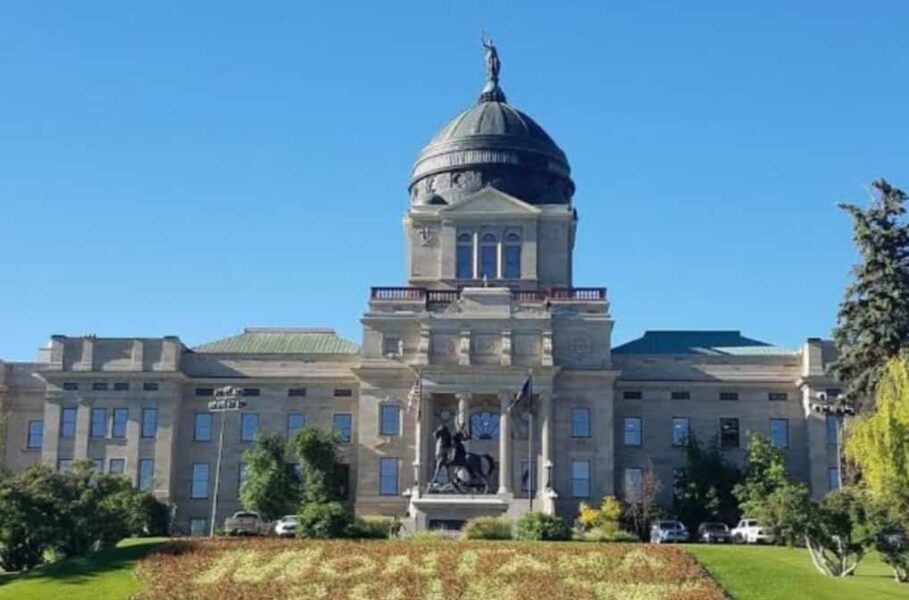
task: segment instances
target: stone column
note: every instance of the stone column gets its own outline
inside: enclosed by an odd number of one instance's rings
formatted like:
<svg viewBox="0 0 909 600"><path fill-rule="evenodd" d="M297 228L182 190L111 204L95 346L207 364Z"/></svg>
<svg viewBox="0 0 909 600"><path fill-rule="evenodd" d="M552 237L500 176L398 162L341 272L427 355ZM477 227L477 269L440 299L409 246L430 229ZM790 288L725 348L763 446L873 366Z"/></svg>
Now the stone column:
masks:
<svg viewBox="0 0 909 600"><path fill-rule="evenodd" d="M511 494L512 472L512 461L511 452L512 448L511 431L511 413L510 406L513 394L510 392L503 391L499 393L500 405L499 440L499 485L498 494Z"/></svg>
<svg viewBox="0 0 909 600"><path fill-rule="evenodd" d="M419 497L424 487L424 445L423 422L425 418L426 408L423 396L422 390L420 390L415 417L414 440L414 460L413 464L414 492L414 497Z"/></svg>
<svg viewBox="0 0 909 600"><path fill-rule="evenodd" d="M78 402L77 409L76 424L72 460L83 460L87 458L90 433L91 413L93 401L81 397Z"/></svg>
<svg viewBox="0 0 909 600"><path fill-rule="evenodd" d="M555 499L557 495L554 489L554 473L552 472L554 467L552 437L553 426L552 422L553 402L553 394L549 392L540 393L538 409L540 428L540 462L537 466L538 480L538 494L540 498L543 512L549 514L555 514Z"/></svg>
<svg viewBox="0 0 909 600"><path fill-rule="evenodd" d="M468 426L468 417L469 405L471 398L471 394L468 392L460 392L455 395L458 401L456 424L460 428L462 427L466 429Z"/></svg>

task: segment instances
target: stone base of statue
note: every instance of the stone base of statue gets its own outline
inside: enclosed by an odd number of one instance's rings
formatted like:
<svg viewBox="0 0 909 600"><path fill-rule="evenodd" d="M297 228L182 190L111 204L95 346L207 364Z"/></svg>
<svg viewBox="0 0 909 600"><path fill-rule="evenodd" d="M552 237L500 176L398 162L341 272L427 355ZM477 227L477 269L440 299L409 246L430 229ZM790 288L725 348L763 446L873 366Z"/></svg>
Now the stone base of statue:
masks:
<svg viewBox="0 0 909 600"><path fill-rule="evenodd" d="M410 497L410 513L418 530L459 530L467 520L478 517L499 517L509 513L514 504L514 499L512 495L445 493L430 493Z"/></svg>

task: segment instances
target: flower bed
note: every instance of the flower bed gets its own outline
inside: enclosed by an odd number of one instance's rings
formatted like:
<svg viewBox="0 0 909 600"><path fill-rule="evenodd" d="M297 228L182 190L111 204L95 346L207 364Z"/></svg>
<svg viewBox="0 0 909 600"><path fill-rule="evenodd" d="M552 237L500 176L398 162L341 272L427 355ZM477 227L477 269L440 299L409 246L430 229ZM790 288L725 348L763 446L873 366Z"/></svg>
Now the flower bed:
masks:
<svg viewBox="0 0 909 600"><path fill-rule="evenodd" d="M445 600L450 598L511 600L531 596L545 598L586 598L602 600L723 600L724 594L691 557L677 548L622 544L473 542L344 541L260 540L175 541L139 563L136 572L145 585L141 600L196 599L200 600L255 599Z"/></svg>

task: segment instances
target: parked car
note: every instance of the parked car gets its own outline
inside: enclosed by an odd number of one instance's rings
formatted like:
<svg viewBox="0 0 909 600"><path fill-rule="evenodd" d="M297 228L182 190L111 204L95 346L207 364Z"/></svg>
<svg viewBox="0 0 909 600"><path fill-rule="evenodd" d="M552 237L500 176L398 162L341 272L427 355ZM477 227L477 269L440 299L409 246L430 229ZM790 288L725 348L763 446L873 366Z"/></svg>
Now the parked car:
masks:
<svg viewBox="0 0 909 600"><path fill-rule="evenodd" d="M280 537L291 537L295 536L298 523L299 520L297 515L287 515L276 521L274 528L274 533Z"/></svg>
<svg viewBox="0 0 909 600"><path fill-rule="evenodd" d="M653 523L650 533L650 542L654 543L685 542L689 540L689 533L683 524L679 521L667 520L664 520Z"/></svg>
<svg viewBox="0 0 909 600"><path fill-rule="evenodd" d="M235 536L239 535L254 536L267 534L269 530L268 526L261 518L258 513L246 511L238 511L225 520L224 530L227 535Z"/></svg>
<svg viewBox="0 0 909 600"><path fill-rule="evenodd" d="M729 528L725 523L717 522L704 522L699 525L697 532L697 540L706 543L729 543L733 540Z"/></svg>
<svg viewBox="0 0 909 600"><path fill-rule="evenodd" d="M742 519L735 528L731 532L733 542L750 544L769 543L773 543L773 536L763 528L757 520L753 519Z"/></svg>

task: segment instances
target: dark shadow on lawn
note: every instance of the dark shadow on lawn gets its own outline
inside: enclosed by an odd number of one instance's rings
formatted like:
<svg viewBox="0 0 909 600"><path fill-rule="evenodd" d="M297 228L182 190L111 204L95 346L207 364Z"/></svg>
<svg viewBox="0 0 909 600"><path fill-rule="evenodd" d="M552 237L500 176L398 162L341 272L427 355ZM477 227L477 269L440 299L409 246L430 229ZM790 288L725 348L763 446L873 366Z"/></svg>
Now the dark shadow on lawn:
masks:
<svg viewBox="0 0 909 600"><path fill-rule="evenodd" d="M0 587L11 581L41 579L51 579L73 584L81 584L90 582L90 577L111 571L119 570L130 566L138 560L165 544L168 540L156 539L145 542L139 541L128 546L104 550L84 556L65 559L58 562L49 564L21 574L4 574L0 579Z"/></svg>

